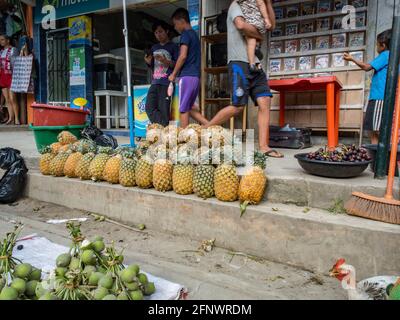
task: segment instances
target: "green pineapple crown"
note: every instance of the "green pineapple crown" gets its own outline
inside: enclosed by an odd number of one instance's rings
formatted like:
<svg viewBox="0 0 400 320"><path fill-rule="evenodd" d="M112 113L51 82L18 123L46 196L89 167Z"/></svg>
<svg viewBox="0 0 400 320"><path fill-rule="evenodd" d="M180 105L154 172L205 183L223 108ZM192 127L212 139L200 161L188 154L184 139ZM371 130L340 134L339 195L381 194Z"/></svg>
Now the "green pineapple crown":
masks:
<svg viewBox="0 0 400 320"><path fill-rule="evenodd" d="M83 139L79 141L79 143L77 147L77 152L79 152L83 154L90 153L96 153L97 149L97 146L95 142L91 140L85 139Z"/></svg>
<svg viewBox="0 0 400 320"><path fill-rule="evenodd" d="M98 147L98 152L99 154L103 154L112 155L114 153L114 149L111 147L100 147L102 146Z"/></svg>
<svg viewBox="0 0 400 320"><path fill-rule="evenodd" d="M50 153L52 153L52 149L51 146L45 146L47 147L43 147L40 151L39 153L42 155Z"/></svg>
<svg viewBox="0 0 400 320"><path fill-rule="evenodd" d="M253 165L256 167L262 168L261 169L265 170L267 165L267 156L263 153L259 151L254 152Z"/></svg>

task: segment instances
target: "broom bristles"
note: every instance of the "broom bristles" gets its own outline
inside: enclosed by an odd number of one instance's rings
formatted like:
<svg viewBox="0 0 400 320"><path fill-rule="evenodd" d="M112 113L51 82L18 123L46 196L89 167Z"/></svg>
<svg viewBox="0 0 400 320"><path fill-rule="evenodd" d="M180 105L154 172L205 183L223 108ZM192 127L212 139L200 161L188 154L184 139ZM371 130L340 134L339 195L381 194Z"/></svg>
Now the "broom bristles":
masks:
<svg viewBox="0 0 400 320"><path fill-rule="evenodd" d="M400 225L400 202L395 200L391 201L384 198L377 198L357 193L352 195L352 198L345 204L345 208L348 214L365 218L378 221L394 224Z"/></svg>

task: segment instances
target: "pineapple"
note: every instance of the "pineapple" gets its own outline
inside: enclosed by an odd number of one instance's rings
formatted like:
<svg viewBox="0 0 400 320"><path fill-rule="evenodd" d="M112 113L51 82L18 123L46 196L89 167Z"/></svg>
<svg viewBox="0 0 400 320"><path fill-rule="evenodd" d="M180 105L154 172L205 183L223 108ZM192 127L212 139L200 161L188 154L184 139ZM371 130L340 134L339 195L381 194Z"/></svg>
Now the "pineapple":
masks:
<svg viewBox="0 0 400 320"><path fill-rule="evenodd" d="M146 156L143 156L137 163L135 170L135 175L136 183L140 188L144 189L148 189L152 188L153 184L153 161L150 157Z"/></svg>
<svg viewBox="0 0 400 320"><path fill-rule="evenodd" d="M202 135L203 145L211 147L222 147L226 145L232 145L233 141L233 137L232 133L228 130L220 126L212 126L202 132Z"/></svg>
<svg viewBox="0 0 400 320"><path fill-rule="evenodd" d="M235 166L226 164L222 164L215 170L214 181L215 194L218 200L228 202L232 202L237 200L238 198L239 180Z"/></svg>
<svg viewBox="0 0 400 320"><path fill-rule="evenodd" d="M50 147L45 147L41 152L42 155L41 155L39 163L40 172L44 175L49 175L51 174L50 169L50 164L56 155L52 153L52 148Z"/></svg>
<svg viewBox="0 0 400 320"><path fill-rule="evenodd" d="M91 179L91 175L89 173L89 168L90 164L93 160L95 158L95 154L93 153L88 153L84 155L83 156L77 165L75 171L76 176L81 179L84 180L89 180Z"/></svg>
<svg viewBox="0 0 400 320"><path fill-rule="evenodd" d="M73 144L65 144L67 145L62 145L59 150L59 152L67 152L71 150L72 152L74 149Z"/></svg>
<svg viewBox="0 0 400 320"><path fill-rule="evenodd" d="M193 165L189 164L179 164L174 166L173 173L173 189L177 194L184 195L188 195L193 193L193 181L194 169Z"/></svg>
<svg viewBox="0 0 400 320"><path fill-rule="evenodd" d="M83 139L78 142L76 150L81 153L83 154L90 153L96 153L97 149L96 143L94 141L86 139Z"/></svg>
<svg viewBox="0 0 400 320"><path fill-rule="evenodd" d="M120 171L120 168L122 160L122 157L119 153L108 160L104 169L103 176L106 181L112 184L118 184L120 179L119 175Z"/></svg>
<svg viewBox="0 0 400 320"><path fill-rule="evenodd" d="M120 168L119 174L120 184L125 187L133 187L136 185L135 174L135 169L137 162L136 158L135 157L134 151L127 151L123 153L123 158L121 163Z"/></svg>
<svg viewBox="0 0 400 320"><path fill-rule="evenodd" d="M61 143L57 142L58 143L54 143L50 145L50 147L52 151L53 154L58 154L62 145Z"/></svg>
<svg viewBox="0 0 400 320"><path fill-rule="evenodd" d="M215 170L214 166L210 165L200 165L195 168L193 180L193 186L194 192L197 196L201 198L206 199L210 198L214 196L214 174Z"/></svg>
<svg viewBox="0 0 400 320"><path fill-rule="evenodd" d="M173 165L171 161L163 159L160 159L155 162L153 170L153 184L156 190L162 192L164 192L172 190L172 183Z"/></svg>
<svg viewBox="0 0 400 320"><path fill-rule="evenodd" d="M89 173L93 181L100 181L104 179L103 174L106 165L109 159L111 158L110 153L112 152L112 148L104 147L100 147L99 149L99 153L93 160L90 164L89 169Z"/></svg>
<svg viewBox="0 0 400 320"><path fill-rule="evenodd" d="M179 134L178 139L178 143L188 143L193 146L197 148L201 146L201 126L197 124L190 124L187 128L182 130Z"/></svg>
<svg viewBox="0 0 400 320"><path fill-rule="evenodd" d="M239 193L239 197L242 204L241 209L241 214L243 215L246 209L249 204L255 205L259 204L262 200L266 189L267 183L267 178L265 174L266 162L266 156L260 152L256 152L254 155L254 164L243 177L240 183Z"/></svg>
<svg viewBox="0 0 400 320"><path fill-rule="evenodd" d="M64 175L69 178L77 178L76 171L77 166L83 156L81 153L75 152L68 157L68 158L65 164L64 169Z"/></svg>
<svg viewBox="0 0 400 320"><path fill-rule="evenodd" d="M167 148L171 149L175 147L177 145L178 137L180 133L181 129L174 125L168 125L163 131L161 137L162 144L166 146Z"/></svg>
<svg viewBox="0 0 400 320"><path fill-rule="evenodd" d="M146 140L151 143L153 144L158 142L162 140L161 139L162 132L164 128L162 125L156 124L152 124L147 127L147 129Z"/></svg>
<svg viewBox="0 0 400 320"><path fill-rule="evenodd" d="M50 163L50 174L56 177L60 177L64 176L64 167L71 153L69 152L61 152L57 155L56 155Z"/></svg>
<svg viewBox="0 0 400 320"><path fill-rule="evenodd" d="M151 143L147 141L141 141L138 145L137 149L135 151L136 157L139 158L140 158L146 155L148 150L151 145Z"/></svg>
<svg viewBox="0 0 400 320"><path fill-rule="evenodd" d="M71 133L67 131L62 131L58 136L58 142L64 145L72 144L78 141L77 137Z"/></svg>

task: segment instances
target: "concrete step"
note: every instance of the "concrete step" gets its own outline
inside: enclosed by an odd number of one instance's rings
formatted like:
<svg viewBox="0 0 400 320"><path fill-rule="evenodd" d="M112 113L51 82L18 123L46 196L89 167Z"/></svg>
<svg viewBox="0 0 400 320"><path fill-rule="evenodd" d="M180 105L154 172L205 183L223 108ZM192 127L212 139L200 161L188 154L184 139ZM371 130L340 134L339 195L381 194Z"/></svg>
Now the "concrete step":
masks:
<svg viewBox="0 0 400 320"><path fill-rule="evenodd" d="M400 242L400 226L396 226L343 215L334 215L318 209L304 210L295 206L265 202L259 206L249 207L244 217L240 218L239 203L225 203L212 199L205 201L193 196L179 196L172 192L160 193L154 190L141 190L137 188L125 188L118 185L44 176L31 170L25 194L31 198L72 208L101 214L128 224L144 223L150 229L188 237L197 240L216 238L216 243L220 247L257 256L282 263L325 274L337 258L343 257L358 267L357 271L359 278L368 277L374 274L397 274L400 261L398 246Z"/></svg>
<svg viewBox="0 0 400 320"><path fill-rule="evenodd" d="M30 130L28 126L29 125L0 125L0 132L15 132L28 131Z"/></svg>

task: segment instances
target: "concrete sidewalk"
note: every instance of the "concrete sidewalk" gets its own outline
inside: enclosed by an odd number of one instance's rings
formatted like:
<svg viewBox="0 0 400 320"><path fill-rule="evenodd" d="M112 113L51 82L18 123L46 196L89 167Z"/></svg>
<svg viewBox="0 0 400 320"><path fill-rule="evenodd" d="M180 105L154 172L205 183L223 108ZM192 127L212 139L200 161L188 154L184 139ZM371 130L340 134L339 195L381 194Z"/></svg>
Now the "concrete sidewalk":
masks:
<svg viewBox="0 0 400 320"><path fill-rule="evenodd" d="M382 180L375 180L372 173L369 169L359 177L351 179L331 179L312 176L304 172L293 155L302 151L297 150L285 150L281 150L285 155L285 159L268 159L267 172L269 183L267 193L267 199L273 202L313 207L323 209L330 209L335 203L339 203L348 199L353 191L365 192L373 195L380 196L384 194L386 186L386 181ZM0 147L13 147L20 150L26 161L29 168L34 169L38 169L38 159L39 155L36 149L34 138L32 132L28 131L21 131L19 132L0 132ZM119 144L128 144L130 139L126 137L117 137ZM395 194L399 195L398 182L396 178ZM306 150L316 150L318 146Z"/></svg>

